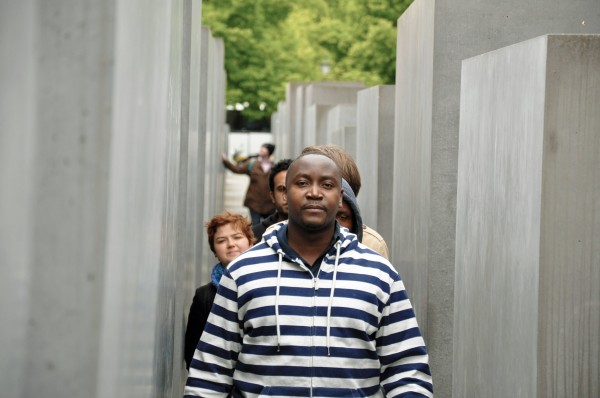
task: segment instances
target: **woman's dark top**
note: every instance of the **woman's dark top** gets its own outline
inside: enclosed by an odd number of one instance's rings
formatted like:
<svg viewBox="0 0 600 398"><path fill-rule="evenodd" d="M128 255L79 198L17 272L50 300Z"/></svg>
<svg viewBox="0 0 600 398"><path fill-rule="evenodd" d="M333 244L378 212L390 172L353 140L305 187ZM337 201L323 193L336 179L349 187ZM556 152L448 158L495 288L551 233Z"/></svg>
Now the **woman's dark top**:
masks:
<svg viewBox="0 0 600 398"><path fill-rule="evenodd" d="M184 357L188 371L198 342L204 329L208 317L217 291L217 289L211 281L196 290L190 309L185 335Z"/></svg>

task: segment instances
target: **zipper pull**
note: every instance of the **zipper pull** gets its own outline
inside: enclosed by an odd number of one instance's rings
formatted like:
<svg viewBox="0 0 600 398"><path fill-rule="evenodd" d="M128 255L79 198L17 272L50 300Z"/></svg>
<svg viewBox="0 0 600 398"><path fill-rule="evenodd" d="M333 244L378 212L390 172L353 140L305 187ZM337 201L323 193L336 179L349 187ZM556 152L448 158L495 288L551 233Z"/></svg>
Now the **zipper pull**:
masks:
<svg viewBox="0 0 600 398"><path fill-rule="evenodd" d="M319 281L318 277L316 278L314 278L313 281L314 290L317 291L319 289L318 285L318 281Z"/></svg>

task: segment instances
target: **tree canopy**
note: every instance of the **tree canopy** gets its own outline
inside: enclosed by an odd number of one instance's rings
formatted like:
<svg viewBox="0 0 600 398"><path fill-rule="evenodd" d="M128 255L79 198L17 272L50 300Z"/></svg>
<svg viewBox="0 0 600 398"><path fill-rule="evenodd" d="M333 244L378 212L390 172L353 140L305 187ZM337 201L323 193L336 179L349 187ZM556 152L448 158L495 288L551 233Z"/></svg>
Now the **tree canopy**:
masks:
<svg viewBox="0 0 600 398"><path fill-rule="evenodd" d="M245 104L243 115L250 119L260 119L268 116L277 109L278 102L285 99L285 86L287 82L318 81L362 81L368 86L394 83L395 77L396 42L396 21L413 0L203 0L202 24L211 28L213 35L225 39L225 65L227 72L227 104Z"/></svg>

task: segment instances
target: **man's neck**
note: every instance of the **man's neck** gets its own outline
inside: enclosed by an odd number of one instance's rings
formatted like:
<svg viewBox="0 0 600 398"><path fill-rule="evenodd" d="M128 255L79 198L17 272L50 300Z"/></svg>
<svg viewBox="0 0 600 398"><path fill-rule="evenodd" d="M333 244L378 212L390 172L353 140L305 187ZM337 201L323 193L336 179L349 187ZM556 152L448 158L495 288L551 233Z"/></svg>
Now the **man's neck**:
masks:
<svg viewBox="0 0 600 398"><path fill-rule="evenodd" d="M327 248L331 242L335 231L335 224L321 231L312 231L308 232L300 228L296 225L292 223L288 223L288 244L293 249L309 264L313 264L316 260Z"/></svg>

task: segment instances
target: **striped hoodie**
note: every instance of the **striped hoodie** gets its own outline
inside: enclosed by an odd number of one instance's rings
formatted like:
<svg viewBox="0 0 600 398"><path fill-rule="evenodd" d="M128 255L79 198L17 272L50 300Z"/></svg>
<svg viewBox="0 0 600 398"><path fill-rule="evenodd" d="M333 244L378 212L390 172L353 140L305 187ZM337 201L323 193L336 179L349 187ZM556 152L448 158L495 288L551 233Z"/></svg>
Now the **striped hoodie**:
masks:
<svg viewBox="0 0 600 398"><path fill-rule="evenodd" d="M386 259L357 241L356 236L343 227L339 229L337 240L324 256L316 275L299 259L283 250L279 239L286 233L287 223L280 223L265 233L263 240L241 255L229 265L223 277L205 329L195 352L183 397L432 397L432 382L426 347L420 333L412 307L398 273Z"/></svg>

